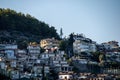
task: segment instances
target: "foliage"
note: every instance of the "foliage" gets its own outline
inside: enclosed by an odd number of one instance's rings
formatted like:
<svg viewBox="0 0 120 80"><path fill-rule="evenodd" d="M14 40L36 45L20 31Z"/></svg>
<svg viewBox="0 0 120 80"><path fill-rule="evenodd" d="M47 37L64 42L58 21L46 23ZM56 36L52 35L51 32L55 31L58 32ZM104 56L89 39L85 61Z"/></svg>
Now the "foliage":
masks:
<svg viewBox="0 0 120 80"><path fill-rule="evenodd" d="M45 52L45 49L41 48L40 52L41 50L41 53Z"/></svg>
<svg viewBox="0 0 120 80"><path fill-rule="evenodd" d="M105 60L105 55L104 54L100 54L99 57L99 61L102 62Z"/></svg>
<svg viewBox="0 0 120 80"><path fill-rule="evenodd" d="M74 55L73 50L73 42L75 41L73 37L73 33L72 32L69 36L67 48L67 52L70 58L71 57Z"/></svg>
<svg viewBox="0 0 120 80"><path fill-rule="evenodd" d="M92 59L98 62L99 62L99 56L101 53L97 51L98 52L91 52L92 56L93 55Z"/></svg>
<svg viewBox="0 0 120 80"><path fill-rule="evenodd" d="M72 70L77 73L79 73L79 69L74 66Z"/></svg>
<svg viewBox="0 0 120 80"><path fill-rule="evenodd" d="M72 32L69 36L69 38L61 40L60 44L59 45L60 50L66 51L64 52L67 53L68 57L69 58L73 56L73 43L74 41L73 34Z"/></svg>
<svg viewBox="0 0 120 80"><path fill-rule="evenodd" d="M48 77L53 79L51 80L57 80L58 79L58 75L52 68L50 71L50 77Z"/></svg>
<svg viewBox="0 0 120 80"><path fill-rule="evenodd" d="M67 40L62 40L59 45L59 49L65 51L67 46L68 42Z"/></svg>
<svg viewBox="0 0 120 80"><path fill-rule="evenodd" d="M120 68L120 62L117 62L113 61L111 62L107 62L105 65L105 67L116 68Z"/></svg>
<svg viewBox="0 0 120 80"><path fill-rule="evenodd" d="M14 40L18 39L14 37L18 36L16 37L20 38L18 37L22 36L29 41L33 40L39 42L37 41L41 41L39 40L45 38L50 38L55 37L56 39L60 39L58 33L57 35L56 29L52 26L50 26L44 22L40 21L28 14L26 14L26 15L20 12L18 14L16 11L9 9L4 9L0 8L0 32L4 31L9 32L10 32L8 37L8 34L6 38L6 36L2 36L2 34L0 34L1 35L0 38L1 41L5 40L6 41L10 39ZM15 33L16 35L14 35Z"/></svg>
<svg viewBox="0 0 120 80"><path fill-rule="evenodd" d="M13 79L9 79L11 78L7 76L0 73L0 79L5 80L11 80Z"/></svg>
<svg viewBox="0 0 120 80"><path fill-rule="evenodd" d="M72 33L68 36L70 36L68 40L68 45L73 46L73 42L75 41L73 37L73 33Z"/></svg>

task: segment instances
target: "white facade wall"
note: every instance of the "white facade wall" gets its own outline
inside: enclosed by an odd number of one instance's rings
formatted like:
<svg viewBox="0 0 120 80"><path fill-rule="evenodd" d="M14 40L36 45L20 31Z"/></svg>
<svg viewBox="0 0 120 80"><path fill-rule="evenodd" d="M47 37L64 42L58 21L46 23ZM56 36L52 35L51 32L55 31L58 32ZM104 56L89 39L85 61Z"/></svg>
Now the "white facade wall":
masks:
<svg viewBox="0 0 120 80"><path fill-rule="evenodd" d="M91 44L90 47L90 51L92 52L96 52L96 48L97 49L95 44Z"/></svg>
<svg viewBox="0 0 120 80"><path fill-rule="evenodd" d="M66 74L61 75L63 74L59 75L59 80L63 80L68 79L66 80L70 79L73 79L73 76L68 74L64 75Z"/></svg>
<svg viewBox="0 0 120 80"><path fill-rule="evenodd" d="M17 49L19 47L17 45L7 44L6 46L5 44L5 49Z"/></svg>
<svg viewBox="0 0 120 80"><path fill-rule="evenodd" d="M91 52L95 52L96 50L96 45L95 44L82 42L79 40L75 40L75 42L73 44L73 49L75 53L85 52L86 51Z"/></svg>
<svg viewBox="0 0 120 80"><path fill-rule="evenodd" d="M43 53L45 54L41 54L41 58L44 59L48 59L49 58L49 54Z"/></svg>
<svg viewBox="0 0 120 80"><path fill-rule="evenodd" d="M29 53L35 53L39 54L40 52L40 47L39 46L35 46L29 45L27 48Z"/></svg>

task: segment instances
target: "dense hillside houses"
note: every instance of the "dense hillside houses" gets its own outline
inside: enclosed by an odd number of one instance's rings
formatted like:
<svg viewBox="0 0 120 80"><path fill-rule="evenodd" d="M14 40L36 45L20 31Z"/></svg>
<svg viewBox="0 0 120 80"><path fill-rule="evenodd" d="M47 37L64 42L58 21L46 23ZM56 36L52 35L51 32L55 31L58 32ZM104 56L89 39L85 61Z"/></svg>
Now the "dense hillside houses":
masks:
<svg viewBox="0 0 120 80"><path fill-rule="evenodd" d="M120 64L120 55L118 42L114 41L106 42L107 43L98 44L90 39L81 34L74 34L73 36L74 40L73 45L73 51L74 55L72 57L68 57L67 53L65 51L59 50L59 47L60 41L55 39L56 38L50 38L42 39L39 44L36 42L31 42L28 44L26 49L19 49L17 44L9 43L1 43L0 46L0 74L4 75L8 77L13 80L25 78L35 80L95 80L93 79L100 80L111 80L115 79L120 78ZM40 51L43 49L44 49L44 51Z"/></svg>
<svg viewBox="0 0 120 80"><path fill-rule="evenodd" d="M106 51L114 51L118 50L119 46L118 42L116 41L111 41L103 43L102 44L104 47Z"/></svg>
<svg viewBox="0 0 120 80"><path fill-rule="evenodd" d="M72 67L70 66L69 65L64 56L64 51L57 51L57 53L53 53L52 51L51 53L44 51L46 52L41 53L40 50L41 50L40 45L35 42L30 42L27 47L27 49L22 49L24 50L18 49L18 48L16 44L0 44L0 73L5 75L11 78L12 79L28 78L30 79L34 78L32 79L38 79L40 80L44 78L44 77L48 77L50 75L50 71L52 68L54 72L55 70L55 73L63 72L68 71L72 71ZM49 45L52 42L48 42ZM44 69L44 73L43 71ZM52 47L52 44L51 45ZM57 46L58 48L58 45Z"/></svg>

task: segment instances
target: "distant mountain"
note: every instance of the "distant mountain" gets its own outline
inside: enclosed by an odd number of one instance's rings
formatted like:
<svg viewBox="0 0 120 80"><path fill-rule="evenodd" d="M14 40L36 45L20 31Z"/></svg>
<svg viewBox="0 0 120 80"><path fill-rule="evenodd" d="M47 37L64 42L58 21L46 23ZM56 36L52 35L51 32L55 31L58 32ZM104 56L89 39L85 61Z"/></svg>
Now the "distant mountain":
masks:
<svg viewBox="0 0 120 80"><path fill-rule="evenodd" d="M41 21L40 21L28 14L26 14L26 15L20 12L18 14L16 11L9 9L4 9L0 8L0 42L3 42L16 41L17 43L25 41L24 42L34 41L39 42L41 39L46 38L50 38L55 37L56 39L60 39L60 38L57 32L56 31L55 27L51 26L50 26L47 24Z"/></svg>

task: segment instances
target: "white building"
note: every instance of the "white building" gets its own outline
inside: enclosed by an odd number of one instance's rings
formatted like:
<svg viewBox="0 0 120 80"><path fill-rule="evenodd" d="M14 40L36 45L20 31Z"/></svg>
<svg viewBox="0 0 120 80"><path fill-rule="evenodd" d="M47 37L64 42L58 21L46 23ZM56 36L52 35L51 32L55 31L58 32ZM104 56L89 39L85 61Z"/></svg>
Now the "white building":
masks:
<svg viewBox="0 0 120 80"><path fill-rule="evenodd" d="M39 44L38 44L35 42L31 42L28 46L27 48L28 52L27 56L28 56L27 60L27 64L26 62L27 66L31 67L35 64L38 63L38 58L40 54L40 48Z"/></svg>
<svg viewBox="0 0 120 80"><path fill-rule="evenodd" d="M6 56L6 58L11 59L15 59L16 58L15 55L18 48L19 47L15 44L0 44L1 51L2 50L5 52Z"/></svg>
<svg viewBox="0 0 120 80"><path fill-rule="evenodd" d="M108 41L110 42L105 42L101 44L105 47L106 50L110 50L119 48L119 45L117 41Z"/></svg>
<svg viewBox="0 0 120 80"><path fill-rule="evenodd" d="M73 44L73 49L74 53L87 52L85 51L90 52L95 52L96 50L96 45L93 43L83 42L85 41L79 40L75 40L75 42Z"/></svg>
<svg viewBox="0 0 120 80"><path fill-rule="evenodd" d="M49 38L45 39L42 39L40 42L40 44L41 48L42 48L48 51L49 52L55 52L53 51L58 50L60 41L55 39L56 38Z"/></svg>
<svg viewBox="0 0 120 80"><path fill-rule="evenodd" d="M28 53L31 54L40 54L40 48L39 44L38 44L34 42L32 43L30 43L27 48L28 49Z"/></svg>
<svg viewBox="0 0 120 80"><path fill-rule="evenodd" d="M19 50L18 48L17 54L18 55L16 55L18 60L22 62L23 61L27 60L28 56L26 50Z"/></svg>
<svg viewBox="0 0 120 80"><path fill-rule="evenodd" d="M57 80L73 80L73 72L63 72L65 73L61 72L58 74L59 79Z"/></svg>

